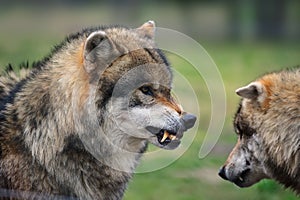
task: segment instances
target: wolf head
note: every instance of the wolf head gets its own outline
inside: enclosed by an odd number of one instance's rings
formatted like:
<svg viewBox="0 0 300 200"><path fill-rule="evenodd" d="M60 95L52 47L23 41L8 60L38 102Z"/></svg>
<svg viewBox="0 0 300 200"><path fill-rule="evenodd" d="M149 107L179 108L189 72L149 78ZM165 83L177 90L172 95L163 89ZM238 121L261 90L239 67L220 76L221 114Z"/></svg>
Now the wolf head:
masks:
<svg viewBox="0 0 300 200"><path fill-rule="evenodd" d="M299 104L300 100L299 71L295 71L291 70L278 73L272 73L264 76L244 87L237 89L236 92L242 99L234 119L234 127L238 137L238 141L224 165L220 170L219 174L223 179L228 180L241 187L247 187L252 185L265 178L270 178L275 179L289 186L293 184L293 180L299 180L299 164L300 158L299 147L300 143L299 136L300 109Z"/></svg>
<svg viewBox="0 0 300 200"><path fill-rule="evenodd" d="M143 141L147 141L161 148L172 149L178 147L184 131L194 126L196 118L194 115L186 113L182 108L174 99L171 94L172 80L172 75L169 64L161 51L154 46L154 36L155 26L154 22L150 21L135 29L131 29L120 27L111 27L88 32L82 47L82 63L87 74L89 93L83 105L75 107L83 107L81 113L80 120L87 118L93 119L89 124L89 131L92 124L95 130L95 134L101 131L105 138L100 137L99 142L107 141L113 145L134 152L136 147ZM88 137L93 138L88 134L84 133L81 138L89 144L94 143ZM91 109L97 111L96 113L90 113ZM84 132L85 127L78 127ZM100 133L94 137L99 137ZM125 145L122 141L127 142Z"/></svg>

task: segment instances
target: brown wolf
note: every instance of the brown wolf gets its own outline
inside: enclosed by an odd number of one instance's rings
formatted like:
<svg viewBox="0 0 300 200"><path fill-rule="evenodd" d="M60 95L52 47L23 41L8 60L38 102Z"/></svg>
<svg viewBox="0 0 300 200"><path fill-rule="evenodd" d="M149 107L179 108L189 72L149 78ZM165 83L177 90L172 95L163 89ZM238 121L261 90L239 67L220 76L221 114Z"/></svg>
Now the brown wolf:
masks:
<svg viewBox="0 0 300 200"><path fill-rule="evenodd" d="M17 76L10 67L0 79L0 197L10 199L61 199L65 197L84 199L121 199L128 183L142 154L146 149L148 142L165 149L175 149L179 144L184 132L195 124L196 117L183 111L180 105L175 102L170 94L172 78L170 66L162 52L155 47L153 38L155 29L154 22L150 21L135 30L119 26L111 26L87 29L70 36L58 46L54 50L50 55L41 61L34 64L32 70L23 67Z"/></svg>
<svg viewBox="0 0 300 200"><path fill-rule="evenodd" d="M286 186L291 188L300 194L300 68L295 68L265 75L246 86L238 89L236 92L242 99L234 120L235 131L238 136L238 142L230 154L225 164L220 170L219 175L223 178L232 182L241 187L248 187L265 178L269 178L274 179Z"/></svg>

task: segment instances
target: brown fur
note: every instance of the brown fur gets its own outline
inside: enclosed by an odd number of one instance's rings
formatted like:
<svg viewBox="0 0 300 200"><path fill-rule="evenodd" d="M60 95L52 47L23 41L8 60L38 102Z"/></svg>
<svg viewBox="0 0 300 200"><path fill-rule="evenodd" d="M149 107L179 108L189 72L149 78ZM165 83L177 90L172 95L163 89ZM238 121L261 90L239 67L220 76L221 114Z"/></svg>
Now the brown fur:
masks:
<svg viewBox="0 0 300 200"><path fill-rule="evenodd" d="M271 73L263 76L248 85L237 90L237 92L243 99L235 117L234 123L236 132L239 136L239 140L236 146L232 151L225 164L220 171L220 176L233 182L242 187L249 186L264 178L269 178L274 179L285 185L286 187L290 187L299 194L300 192L300 68L291 70L287 70Z"/></svg>

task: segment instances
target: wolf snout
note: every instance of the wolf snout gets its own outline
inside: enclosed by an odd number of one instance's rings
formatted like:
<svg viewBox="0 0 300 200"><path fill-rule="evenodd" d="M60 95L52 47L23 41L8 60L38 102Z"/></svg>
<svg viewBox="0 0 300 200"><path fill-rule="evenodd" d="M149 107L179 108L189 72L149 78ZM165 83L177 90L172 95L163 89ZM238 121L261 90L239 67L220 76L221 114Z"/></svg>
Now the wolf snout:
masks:
<svg viewBox="0 0 300 200"><path fill-rule="evenodd" d="M218 175L225 180L229 181L235 184L240 187L247 187L253 184L252 183L250 180L249 182L249 175L251 172L252 171L248 168L244 169L241 171L236 171L232 169L227 169L226 171L226 166L224 166L220 168Z"/></svg>
<svg viewBox="0 0 300 200"><path fill-rule="evenodd" d="M185 129L186 130L187 130L193 127L196 121L197 117L195 115L187 113L184 113L181 119L183 125Z"/></svg>

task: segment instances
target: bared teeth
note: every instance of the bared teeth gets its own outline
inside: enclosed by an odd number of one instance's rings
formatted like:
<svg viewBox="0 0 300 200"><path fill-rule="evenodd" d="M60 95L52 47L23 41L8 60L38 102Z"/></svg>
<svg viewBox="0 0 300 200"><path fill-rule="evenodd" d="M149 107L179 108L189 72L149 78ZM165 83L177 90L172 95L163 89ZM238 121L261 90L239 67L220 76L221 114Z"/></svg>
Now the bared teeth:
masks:
<svg viewBox="0 0 300 200"><path fill-rule="evenodd" d="M168 138L170 134L166 131L164 131L164 133L163 137L160 142L162 143L163 142Z"/></svg>
<svg viewBox="0 0 300 200"><path fill-rule="evenodd" d="M169 137L171 140L175 140L176 138L176 136L175 135L171 135L170 133Z"/></svg>
<svg viewBox="0 0 300 200"><path fill-rule="evenodd" d="M164 133L163 137L160 142L162 143L163 142L168 138L171 140L175 140L176 138L176 136L171 134L166 131L164 131Z"/></svg>

